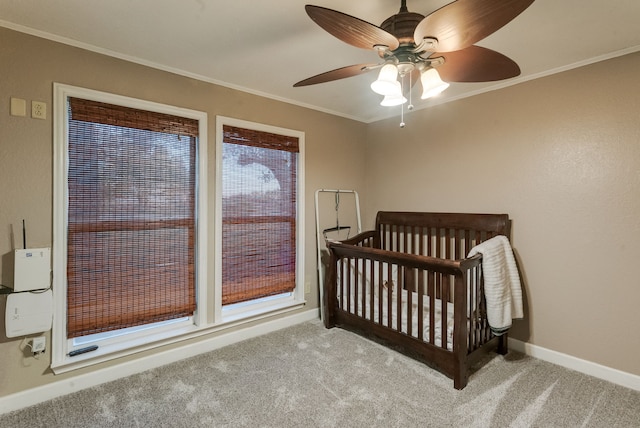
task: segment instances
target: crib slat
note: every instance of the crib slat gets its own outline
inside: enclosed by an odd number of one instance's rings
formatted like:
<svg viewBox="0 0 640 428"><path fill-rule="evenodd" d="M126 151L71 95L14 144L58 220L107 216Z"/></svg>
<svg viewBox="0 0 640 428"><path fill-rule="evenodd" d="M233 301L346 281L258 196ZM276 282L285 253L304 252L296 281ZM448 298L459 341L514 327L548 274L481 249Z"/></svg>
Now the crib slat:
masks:
<svg viewBox="0 0 640 428"><path fill-rule="evenodd" d="M407 334L412 337L413 303L413 298L415 287L415 280L414 276L415 272L412 268L404 267L404 273L405 283L407 291L406 311L407 327Z"/></svg>
<svg viewBox="0 0 640 428"><path fill-rule="evenodd" d="M347 311L351 312L351 286L352 288L351 279L351 272L352 274L351 264L349 260L347 263L346 288L345 292L346 296L346 305Z"/></svg>
<svg viewBox="0 0 640 428"><path fill-rule="evenodd" d="M482 343L482 330L485 317L486 318L484 309L482 305L482 287L481 283L482 279L482 272L481 267L475 267L475 281L474 288L476 296L476 311L477 313L475 317L476 323L476 347L479 347Z"/></svg>
<svg viewBox="0 0 640 428"><path fill-rule="evenodd" d="M370 309L369 314L370 320L374 322L376 321L374 316L375 310L374 303L376 290L380 288L380 284L375 282L375 269L374 264L372 261L369 263L371 283L371 288L369 291L369 307ZM380 276L377 277L380 279Z"/></svg>
<svg viewBox="0 0 640 428"><path fill-rule="evenodd" d="M364 278L361 278L361 273L360 264L361 258L353 258L353 262L355 270L354 274L353 295L353 313L357 315L359 312L359 297L360 293L359 290L361 286L362 282Z"/></svg>
<svg viewBox="0 0 640 428"><path fill-rule="evenodd" d="M344 259L340 259L338 262L338 267L339 271L338 274L339 278L337 286L337 290L339 294L339 307L344 308L344 303L345 297L344 293L345 273Z"/></svg>
<svg viewBox="0 0 640 428"><path fill-rule="evenodd" d="M482 304L482 298L481 294L482 292L481 279L482 272L479 266L476 270L476 280L475 284L476 302L476 310L478 313L476 316L477 330L476 335L477 339L476 346L480 345L482 342L482 338L483 320L485 316L484 310Z"/></svg>
<svg viewBox="0 0 640 428"><path fill-rule="evenodd" d="M469 275L467 278L468 283L467 288L468 295L467 298L468 299L467 306L469 309L468 311L469 325L467 342L469 351L475 349L475 340L474 336L475 326L475 298L474 294L475 284L475 279L473 275Z"/></svg>
<svg viewBox="0 0 640 428"><path fill-rule="evenodd" d="M441 249L442 245L442 233L443 233L442 229L436 229L435 246L435 252L434 257L440 258L444 258L444 256ZM436 298L441 298L441 285L439 281L436 281ZM436 280L438 280L439 276L436 276Z"/></svg>
<svg viewBox="0 0 640 428"><path fill-rule="evenodd" d="M435 344L435 326L436 286L436 282L438 282L438 278L436 278L440 275L436 272L430 272L429 277L430 280L428 285L429 289L429 327L429 343Z"/></svg>
<svg viewBox="0 0 640 428"><path fill-rule="evenodd" d="M453 229L452 232L452 252L451 256L453 260L457 259L459 258L460 244L459 236L459 232L457 229Z"/></svg>
<svg viewBox="0 0 640 428"><path fill-rule="evenodd" d="M470 319L469 324L469 336L468 347L469 351L476 350L480 342L480 338L478 334L479 325L478 322L479 312L478 289L479 270L475 268L469 273L468 280L470 283L468 288L469 294L469 301L468 303Z"/></svg>
<svg viewBox="0 0 640 428"><path fill-rule="evenodd" d="M482 268L478 267L477 281L476 286L477 299L478 305L477 303L478 311L480 312L478 320L480 324L479 332L478 337L478 343L480 344L487 340L488 324L486 318L486 303L484 299Z"/></svg>
<svg viewBox="0 0 640 428"><path fill-rule="evenodd" d="M476 339L476 345L482 341L482 325L481 320L479 317L483 315L480 313L481 307L480 284L479 286L480 273L480 269L476 269L476 281L474 285L474 291L476 304L475 307L476 311L478 312L474 318L476 324L475 327L474 336Z"/></svg>
<svg viewBox="0 0 640 428"><path fill-rule="evenodd" d="M411 232L411 226L407 226L405 227L404 228L404 235L403 252L407 253L411 253L412 249L410 244L412 235Z"/></svg>
<svg viewBox="0 0 640 428"><path fill-rule="evenodd" d="M382 249L387 249L387 225L385 224L380 224L379 227L380 232L379 232L381 244L380 247Z"/></svg>
<svg viewBox="0 0 640 428"><path fill-rule="evenodd" d="M480 307L483 312L481 321L480 336L480 341L485 342L489 340L490 336L490 329L488 328L488 324L486 320L486 313L484 313L486 306L486 302L484 298L483 283L482 277L480 277L478 288L478 298L480 303Z"/></svg>
<svg viewBox="0 0 640 428"><path fill-rule="evenodd" d="M418 299L418 315L417 324L418 332L417 332L419 340L424 340L423 334L424 328L424 293L425 289L424 276L424 270L418 270L418 283L417 287Z"/></svg>
<svg viewBox="0 0 640 428"><path fill-rule="evenodd" d="M362 308L363 316L368 319L372 319L371 312L371 306L366 299L370 299L373 295L375 284L374 286L375 281L374 276L370 275L370 271L366 268L372 264L369 260L363 259L363 271L365 274L365 280L363 284L362 303Z"/></svg>
<svg viewBox="0 0 640 428"><path fill-rule="evenodd" d="M441 347L447 350L447 338L448 334L447 327L448 320L447 313L449 298L450 282L450 275L443 274L442 288L441 309Z"/></svg>
<svg viewBox="0 0 640 428"><path fill-rule="evenodd" d="M484 277L480 276L480 294L482 301L482 308L484 312L482 319L482 325L484 332L484 338L483 342L488 342L491 337L491 329L489 326L489 321L487 320L486 313L487 302L484 296Z"/></svg>
<svg viewBox="0 0 640 428"><path fill-rule="evenodd" d="M433 236L432 229L430 226L427 230L426 238L427 244L427 248L426 255L431 257L433 254ZM428 274L427 277L428 284L427 293L429 296L433 295L434 278L432 274Z"/></svg>
<svg viewBox="0 0 640 428"><path fill-rule="evenodd" d="M392 272L391 265L389 265L387 271L387 327L393 328L392 322L393 316L392 293L394 286L392 279Z"/></svg>
<svg viewBox="0 0 640 428"><path fill-rule="evenodd" d="M377 293L378 295L378 323L383 326L383 303L382 305L383 300L384 280L383 274L382 263L377 263L378 267L378 275L379 281Z"/></svg>
<svg viewBox="0 0 640 428"><path fill-rule="evenodd" d="M467 254L469 254L470 250L473 247L469 246L471 245L470 239L471 241L471 232L468 228L464 231L465 235L464 234L465 245L464 252L462 257L466 257Z"/></svg>
<svg viewBox="0 0 640 428"><path fill-rule="evenodd" d="M403 276L404 270L402 266L398 266L397 273L397 277L396 287L394 287L394 291L396 294L396 315L395 313L397 331L401 332L402 328L403 310L402 311L403 300L402 298L403 294L402 292L403 288L404 280Z"/></svg>

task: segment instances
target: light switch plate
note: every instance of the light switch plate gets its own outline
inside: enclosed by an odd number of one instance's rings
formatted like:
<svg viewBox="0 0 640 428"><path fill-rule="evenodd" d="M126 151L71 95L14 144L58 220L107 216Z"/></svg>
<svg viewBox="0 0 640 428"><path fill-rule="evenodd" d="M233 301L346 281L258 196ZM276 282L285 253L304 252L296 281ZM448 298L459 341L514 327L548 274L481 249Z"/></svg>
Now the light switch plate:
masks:
<svg viewBox="0 0 640 428"><path fill-rule="evenodd" d="M22 117L26 116L26 102L24 99L14 98L12 96L11 100L10 109L10 114L13 116L22 116Z"/></svg>

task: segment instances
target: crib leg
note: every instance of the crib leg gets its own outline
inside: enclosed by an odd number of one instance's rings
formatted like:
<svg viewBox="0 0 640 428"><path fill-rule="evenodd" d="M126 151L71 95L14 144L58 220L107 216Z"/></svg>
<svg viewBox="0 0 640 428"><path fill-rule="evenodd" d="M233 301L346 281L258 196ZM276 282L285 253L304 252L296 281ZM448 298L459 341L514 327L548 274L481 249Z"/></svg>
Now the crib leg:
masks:
<svg viewBox="0 0 640 428"><path fill-rule="evenodd" d="M337 272L336 270L338 259L332 250L330 253L329 262L327 272L327 276L325 279L325 284L320 285L324 287L323 300L324 314L323 312L324 324L327 329L333 328L336 324L335 319L335 308L337 304L336 286L337 280Z"/></svg>
<svg viewBox="0 0 640 428"><path fill-rule="evenodd" d="M461 390L466 387L468 380L468 373L466 369L462 370L464 369L460 366L454 375L454 388L457 390Z"/></svg>
<svg viewBox="0 0 640 428"><path fill-rule="evenodd" d="M325 327L328 329L335 327L334 310L333 306L330 305L334 302L325 295L323 306L324 310L323 311L323 318Z"/></svg>
<svg viewBox="0 0 640 428"><path fill-rule="evenodd" d="M499 341L497 351L500 355L506 355L508 352L508 335L509 334L505 333L503 335L499 336Z"/></svg>

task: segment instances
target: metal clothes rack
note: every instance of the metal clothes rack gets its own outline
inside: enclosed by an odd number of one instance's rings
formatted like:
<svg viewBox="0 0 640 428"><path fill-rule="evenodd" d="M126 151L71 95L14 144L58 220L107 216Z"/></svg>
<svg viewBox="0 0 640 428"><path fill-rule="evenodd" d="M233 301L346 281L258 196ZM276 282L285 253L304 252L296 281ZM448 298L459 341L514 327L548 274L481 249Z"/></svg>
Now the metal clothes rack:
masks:
<svg viewBox="0 0 640 428"><path fill-rule="evenodd" d="M330 231L339 231L349 226L340 226L339 221L339 198L340 194L353 194L355 202L355 209L357 224L357 234L362 232L359 198L357 191L344 189L317 189L315 193L316 228L317 250L317 261L320 308L321 320L324 316L323 290L324 282L324 268L322 262L322 247L325 240L325 232ZM319 195L322 193L331 193L336 195L336 226L328 229L321 229L319 202Z"/></svg>

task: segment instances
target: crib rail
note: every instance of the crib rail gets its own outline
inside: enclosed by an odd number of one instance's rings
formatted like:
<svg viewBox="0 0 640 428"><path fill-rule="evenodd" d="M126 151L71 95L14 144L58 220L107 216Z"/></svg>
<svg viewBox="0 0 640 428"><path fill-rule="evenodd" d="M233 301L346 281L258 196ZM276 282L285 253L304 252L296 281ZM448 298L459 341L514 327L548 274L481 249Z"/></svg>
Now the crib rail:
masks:
<svg viewBox="0 0 640 428"><path fill-rule="evenodd" d="M377 214L376 227L380 238L380 243L377 247L385 250L424 255L452 260L459 259L464 259L471 249L476 245L499 234L510 236L510 222L507 215L485 214L437 213L399 212L386 212L382 211Z"/></svg>
<svg viewBox="0 0 640 428"><path fill-rule="evenodd" d="M363 232L345 240L339 241L332 241L359 247L380 247L377 244L378 233L372 230Z"/></svg>
<svg viewBox="0 0 640 428"><path fill-rule="evenodd" d="M448 351L452 351L459 346L467 353L474 351L492 338L486 318L485 302L483 296L480 254L469 259L451 260L395 252L334 242L329 244L333 259L330 263L325 292L325 321L329 327L336 322L337 310L350 314Z"/></svg>

